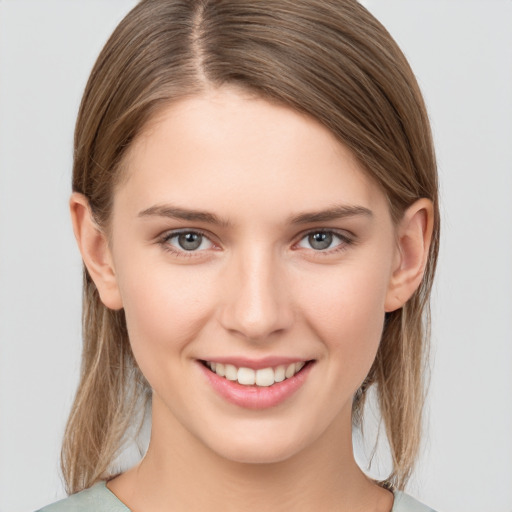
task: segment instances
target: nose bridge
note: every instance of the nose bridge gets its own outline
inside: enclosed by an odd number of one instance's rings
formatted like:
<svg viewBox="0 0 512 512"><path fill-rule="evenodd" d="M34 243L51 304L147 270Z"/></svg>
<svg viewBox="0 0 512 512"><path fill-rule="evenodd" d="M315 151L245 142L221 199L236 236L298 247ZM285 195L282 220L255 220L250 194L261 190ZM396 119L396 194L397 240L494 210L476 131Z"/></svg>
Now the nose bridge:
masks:
<svg viewBox="0 0 512 512"><path fill-rule="evenodd" d="M245 251L241 251L230 264L230 292L228 301L225 305L223 316L224 327L232 331L236 331L246 338L256 341L264 339L273 333L286 329L292 321L292 312L286 285L286 277L277 255L270 249L263 246L257 248L253 247Z"/></svg>

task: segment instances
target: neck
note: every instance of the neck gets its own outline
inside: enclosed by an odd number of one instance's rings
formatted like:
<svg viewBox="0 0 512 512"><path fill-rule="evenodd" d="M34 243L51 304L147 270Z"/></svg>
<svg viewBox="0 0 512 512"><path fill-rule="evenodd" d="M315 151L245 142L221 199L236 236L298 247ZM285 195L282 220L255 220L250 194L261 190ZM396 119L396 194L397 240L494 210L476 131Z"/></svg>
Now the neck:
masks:
<svg viewBox="0 0 512 512"><path fill-rule="evenodd" d="M175 510L225 512L244 510L248 512L264 510L285 511L293 510L297 512L316 510L341 512L345 511L376 510L375 503L387 500L382 510L389 511L392 498L388 492L375 486L360 470L353 458L350 413L346 418L342 417L313 445L282 461L255 464L238 462L226 459L208 448L189 432L177 424L175 428L169 429L168 419L164 420L154 413L150 446L144 459L139 465L109 483L110 489L131 509L137 511Z"/></svg>

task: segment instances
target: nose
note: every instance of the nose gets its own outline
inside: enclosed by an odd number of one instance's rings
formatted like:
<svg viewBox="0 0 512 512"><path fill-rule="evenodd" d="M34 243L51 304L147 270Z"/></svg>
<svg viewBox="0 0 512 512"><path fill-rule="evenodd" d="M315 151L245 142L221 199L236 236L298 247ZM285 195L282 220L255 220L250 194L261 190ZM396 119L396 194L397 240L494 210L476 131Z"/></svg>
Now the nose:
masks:
<svg viewBox="0 0 512 512"><path fill-rule="evenodd" d="M257 253L253 252L248 255L241 255L229 265L228 277L224 280L225 299L221 313L221 322L224 328L248 340L256 342L267 340L273 335L287 330L293 323L293 310L285 270L275 256L263 251Z"/></svg>

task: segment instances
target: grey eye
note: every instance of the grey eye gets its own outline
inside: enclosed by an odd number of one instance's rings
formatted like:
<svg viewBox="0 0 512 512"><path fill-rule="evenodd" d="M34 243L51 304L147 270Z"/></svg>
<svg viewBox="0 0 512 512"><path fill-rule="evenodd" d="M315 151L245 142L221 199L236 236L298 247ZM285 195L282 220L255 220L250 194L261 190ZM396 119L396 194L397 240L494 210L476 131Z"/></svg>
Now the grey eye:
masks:
<svg viewBox="0 0 512 512"><path fill-rule="evenodd" d="M179 256L190 255L214 248L215 244L208 238L208 236L198 231L184 231L178 231L172 232L165 236L161 243L163 244L166 249L171 250L174 254Z"/></svg>
<svg viewBox="0 0 512 512"><path fill-rule="evenodd" d="M333 250L343 247L350 244L350 240L342 235L332 231L324 230L317 231L312 231L304 235L298 244L299 247L320 252L320 251Z"/></svg>
<svg viewBox="0 0 512 512"><path fill-rule="evenodd" d="M333 233L329 232L318 232L316 233L312 233L308 235L308 240L309 244L313 249L318 250L323 250L328 248L332 245L333 239Z"/></svg>
<svg viewBox="0 0 512 512"><path fill-rule="evenodd" d="M186 251L193 251L197 249L201 246L203 240L203 236L199 233L191 232L187 232L185 233L181 233L178 235L176 237L180 248Z"/></svg>

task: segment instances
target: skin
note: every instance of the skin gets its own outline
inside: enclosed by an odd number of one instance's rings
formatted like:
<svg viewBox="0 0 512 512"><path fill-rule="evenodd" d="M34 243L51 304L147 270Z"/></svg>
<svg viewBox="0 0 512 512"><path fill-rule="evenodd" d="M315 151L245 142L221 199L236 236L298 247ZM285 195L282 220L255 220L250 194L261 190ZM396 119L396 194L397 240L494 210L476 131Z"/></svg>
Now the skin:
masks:
<svg viewBox="0 0 512 512"><path fill-rule="evenodd" d="M411 206L398 226L393 225L384 194L362 170L353 156L319 123L296 112L233 89L221 88L181 101L166 108L133 143L126 162L126 175L116 190L108 237L92 220L85 197L75 193L71 200L72 219L83 257L105 305L113 309L124 308L134 356L153 390L152 436L148 453L139 465L109 482L109 488L135 512L164 510L391 511L393 495L371 482L354 462L351 434L351 400L371 367L379 345L385 312L401 307L418 286L422 278L432 227L432 207L424 198ZM284 402L264 410L251 410L229 403L212 389L198 360L235 357L254 359L269 356L290 357L314 362L302 387ZM355 214L299 223L292 221L302 214L358 207ZM201 247L189 252L180 247L175 229L203 233ZM217 224L206 218L187 220L169 216L170 207L207 212L219 219ZM331 246L321 251L308 235L324 230L333 234Z"/></svg>

